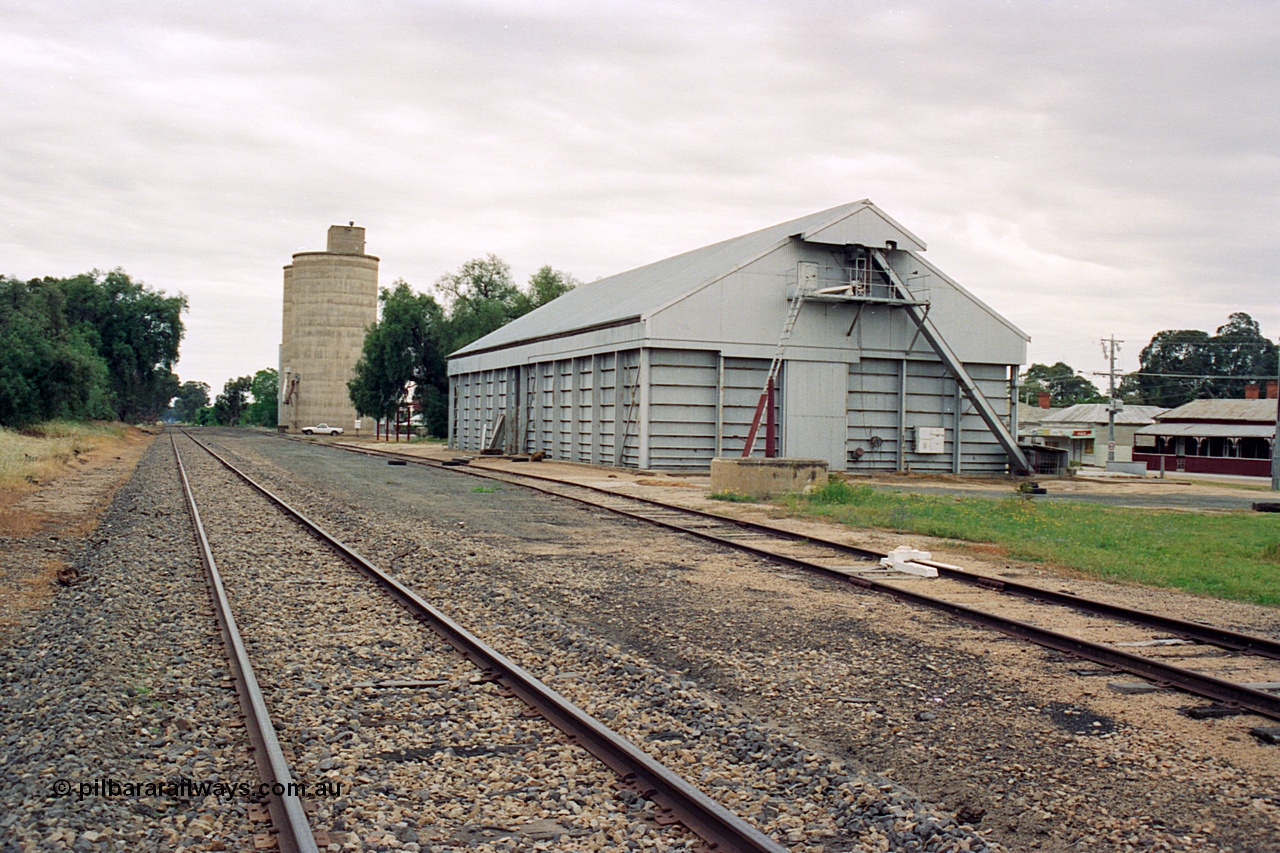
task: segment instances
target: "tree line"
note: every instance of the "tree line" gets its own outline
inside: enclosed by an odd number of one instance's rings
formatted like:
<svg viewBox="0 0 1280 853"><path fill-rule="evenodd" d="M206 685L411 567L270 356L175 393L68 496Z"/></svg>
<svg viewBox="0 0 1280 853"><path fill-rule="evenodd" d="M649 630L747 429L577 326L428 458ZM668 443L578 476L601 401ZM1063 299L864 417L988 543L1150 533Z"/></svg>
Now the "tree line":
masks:
<svg viewBox="0 0 1280 853"><path fill-rule="evenodd" d="M275 427L277 416L278 374L274 367L229 380L215 397L206 382L181 382L173 371L183 334L187 297L153 290L119 269L104 274L97 270L68 278L16 279L0 275L0 426L19 428L50 419L112 419L130 422L154 420L163 415L185 423ZM447 355L581 284L571 275L544 265L520 288L505 261L490 253L436 279L432 293L418 293L403 279L380 291L379 318L368 332L348 391L356 410L367 417L390 418L411 398L419 405L427 431L440 436L447 430ZM1117 393L1125 402L1172 408L1198 398L1243 398L1246 384L1277 375L1280 347L1262 335L1259 325L1248 313L1236 312L1212 334L1198 330L1159 331L1139 353L1140 369L1123 377ZM1062 361L1052 365L1032 364L1022 375L1023 401L1033 403L1038 392L1047 392L1054 407L1106 401L1098 387Z"/></svg>
<svg viewBox="0 0 1280 853"><path fill-rule="evenodd" d="M227 380L221 393L210 399L211 388L206 382L190 381L182 383L173 401L168 417L175 422L214 426L255 426L275 428L278 418L278 371L274 368L265 368L250 376L243 376Z"/></svg>
<svg viewBox="0 0 1280 853"><path fill-rule="evenodd" d="M392 418L410 396L419 404L426 430L437 437L446 433L448 420L448 386L446 358L451 353L565 293L581 283L571 275L545 265L532 275L523 290L515 283L509 265L493 254L465 262L458 270L441 276L434 284L435 294L417 293L403 279L380 291L379 319L366 335L360 360L348 385L350 399L360 414L377 418Z"/></svg>
<svg viewBox="0 0 1280 853"><path fill-rule="evenodd" d="M120 269L105 273L96 270L69 278L48 277L24 281L0 275L0 426L19 428L50 419L111 419L130 422L155 420L166 410L180 385L173 371L184 331L181 315L188 305L185 295L168 296L132 279Z"/></svg>
<svg viewBox="0 0 1280 853"><path fill-rule="evenodd" d="M1139 355L1140 370L1122 376L1116 393L1125 403L1175 408L1193 400L1210 398L1237 399L1245 397L1245 385L1252 383L1264 384L1267 378L1275 378L1280 367L1280 347L1262 335L1259 324L1246 312L1235 312L1212 334L1198 330L1168 330L1157 332ZM1059 362L1053 365L1033 364L1022 374L1022 398L1033 405L1038 392L1049 392L1052 406L1105 402L1106 398L1094 384L1065 363Z"/></svg>

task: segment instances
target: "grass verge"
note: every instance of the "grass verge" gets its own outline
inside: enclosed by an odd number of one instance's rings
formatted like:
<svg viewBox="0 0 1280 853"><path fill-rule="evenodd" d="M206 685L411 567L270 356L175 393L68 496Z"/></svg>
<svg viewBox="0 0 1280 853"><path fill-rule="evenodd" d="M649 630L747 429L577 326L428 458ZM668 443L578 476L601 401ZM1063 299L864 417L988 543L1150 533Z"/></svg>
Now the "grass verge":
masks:
<svg viewBox="0 0 1280 853"><path fill-rule="evenodd" d="M38 483L55 477L81 456L124 437L126 428L123 424L106 422L82 422L52 421L20 431L0 429L0 488L13 488L25 483Z"/></svg>
<svg viewBox="0 0 1280 853"><path fill-rule="evenodd" d="M1040 502L1016 495L1004 500L975 497L925 496L898 493L832 480L827 486L808 495L789 496L781 502L791 515L827 519L851 526L877 528L973 543L993 543L1010 558L1063 568L1101 579L1132 582L1280 607L1280 513L1197 513L1141 510L1062 502Z"/></svg>
<svg viewBox="0 0 1280 853"><path fill-rule="evenodd" d="M707 496L712 500L737 503L757 503L761 500L755 497L743 494L730 490L711 493Z"/></svg>

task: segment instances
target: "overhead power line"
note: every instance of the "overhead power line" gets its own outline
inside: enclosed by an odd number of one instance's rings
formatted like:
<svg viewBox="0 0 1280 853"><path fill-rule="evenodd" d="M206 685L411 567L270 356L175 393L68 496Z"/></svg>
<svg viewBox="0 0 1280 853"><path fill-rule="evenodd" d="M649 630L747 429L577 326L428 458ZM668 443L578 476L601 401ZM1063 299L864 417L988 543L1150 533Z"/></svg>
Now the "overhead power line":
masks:
<svg viewBox="0 0 1280 853"><path fill-rule="evenodd" d="M1175 378L1208 379L1251 380L1271 380L1276 379L1276 374L1270 374L1258 376L1250 375L1220 374L1193 374L1161 373L1142 371L1134 371L1117 375ZM1109 372L1099 372L1095 371L1089 375L1102 376L1109 376Z"/></svg>

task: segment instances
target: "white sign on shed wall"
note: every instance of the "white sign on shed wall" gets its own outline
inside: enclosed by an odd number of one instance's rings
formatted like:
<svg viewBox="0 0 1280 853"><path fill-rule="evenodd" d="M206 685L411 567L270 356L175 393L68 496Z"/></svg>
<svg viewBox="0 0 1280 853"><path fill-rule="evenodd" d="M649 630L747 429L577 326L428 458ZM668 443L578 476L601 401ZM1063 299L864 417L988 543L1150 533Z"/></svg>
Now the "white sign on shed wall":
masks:
<svg viewBox="0 0 1280 853"><path fill-rule="evenodd" d="M945 427L916 427L916 445L915 452L921 454L940 454L945 452Z"/></svg>

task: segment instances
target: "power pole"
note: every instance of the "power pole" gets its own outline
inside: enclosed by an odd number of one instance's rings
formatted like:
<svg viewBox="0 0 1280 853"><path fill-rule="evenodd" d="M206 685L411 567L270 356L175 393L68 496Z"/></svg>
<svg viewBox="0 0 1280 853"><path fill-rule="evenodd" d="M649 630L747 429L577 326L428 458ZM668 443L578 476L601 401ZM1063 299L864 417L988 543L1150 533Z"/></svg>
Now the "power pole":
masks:
<svg viewBox="0 0 1280 853"><path fill-rule="evenodd" d="M1102 341L1104 348L1104 355L1108 354L1108 348L1110 365L1109 378L1108 427L1108 462L1115 462L1115 415L1122 405L1116 396L1116 372L1115 365L1117 345L1124 342L1115 340L1114 333L1109 340Z"/></svg>
<svg viewBox="0 0 1280 853"><path fill-rule="evenodd" d="M1272 450L1271 459L1271 491L1280 491L1280 368L1278 368L1277 387L1277 411L1276 430L1271 443Z"/></svg>

